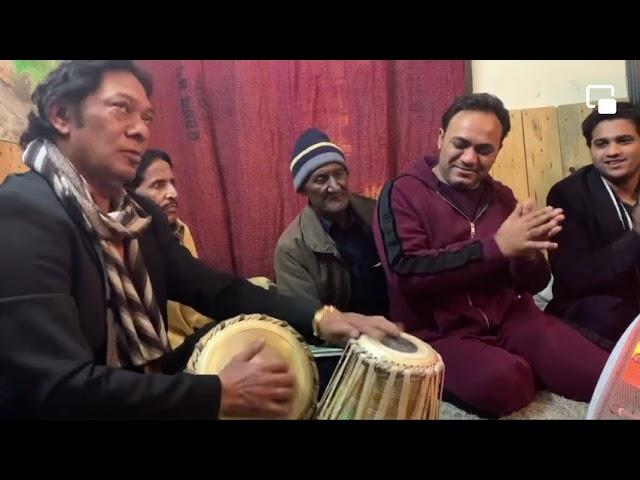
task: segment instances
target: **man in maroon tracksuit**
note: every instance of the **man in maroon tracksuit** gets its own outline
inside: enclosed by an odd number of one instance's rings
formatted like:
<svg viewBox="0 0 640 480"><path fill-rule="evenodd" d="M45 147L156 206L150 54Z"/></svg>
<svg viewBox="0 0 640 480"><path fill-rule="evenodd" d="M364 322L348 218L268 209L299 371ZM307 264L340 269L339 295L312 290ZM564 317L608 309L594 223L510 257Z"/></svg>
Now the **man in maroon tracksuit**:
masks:
<svg viewBox="0 0 640 480"><path fill-rule="evenodd" d="M543 251L558 247L550 239L561 230L562 211L551 207L538 210L530 200L519 204L510 189L489 177L489 171L510 128L509 113L498 98L485 93L458 97L443 116L438 140L439 160L424 158L407 174L388 181L380 195L374 227L376 243L387 276L391 319L404 324L408 332L428 342L442 355L445 365L445 389L461 407L485 416L500 416L520 409L534 400L537 385L574 400L589 401L607 357L607 353L558 320L536 308L531 294L543 289L551 277Z"/></svg>

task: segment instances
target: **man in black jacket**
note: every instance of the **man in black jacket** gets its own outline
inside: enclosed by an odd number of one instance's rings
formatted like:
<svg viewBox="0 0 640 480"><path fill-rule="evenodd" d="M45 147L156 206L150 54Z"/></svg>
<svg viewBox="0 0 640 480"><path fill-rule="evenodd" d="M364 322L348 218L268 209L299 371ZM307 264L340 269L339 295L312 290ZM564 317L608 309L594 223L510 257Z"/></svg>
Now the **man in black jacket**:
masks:
<svg viewBox="0 0 640 480"><path fill-rule="evenodd" d="M640 107L626 102L618 102L616 114L600 114L595 110L583 121L582 130L594 164L586 166L554 185L548 196L547 203L563 210L566 217L562 230L557 236L558 249L550 252L550 261L554 277L553 299L546 309L572 323L588 337L610 351L630 323L640 312L640 280L638 268L640 261L640 208L637 203L640 180Z"/></svg>
<svg viewBox="0 0 640 480"><path fill-rule="evenodd" d="M133 178L146 146L154 113L148 98L151 93L151 81L132 61L74 61L61 63L33 93L36 109L21 140L24 161L33 171L9 178L0 188L0 216L3 228L0 242L0 416L39 417L142 417L215 418L220 414L230 415L285 416L293 393L291 374L282 362L250 362L264 345L256 343L240 354L217 375L191 375L181 372L203 328L172 352L167 339L166 306L168 298L190 306L210 317L224 319L243 313L259 312L286 320L308 339L320 337L328 341L340 341L366 333L377 336L399 333L396 327L385 319L335 311L314 302L285 297L210 269L193 257L171 236L165 215L151 202L124 190L125 183Z"/></svg>

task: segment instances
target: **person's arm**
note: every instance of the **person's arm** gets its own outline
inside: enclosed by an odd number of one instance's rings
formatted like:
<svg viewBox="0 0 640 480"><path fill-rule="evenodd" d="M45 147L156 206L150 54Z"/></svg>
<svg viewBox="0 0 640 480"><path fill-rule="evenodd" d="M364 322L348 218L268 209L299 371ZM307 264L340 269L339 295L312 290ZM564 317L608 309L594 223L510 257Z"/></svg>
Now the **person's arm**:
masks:
<svg viewBox="0 0 640 480"><path fill-rule="evenodd" d="M620 276L634 269L640 261L640 235L633 230L626 233L616 240L606 246L597 246L593 244L587 222L588 209L596 208L592 205L585 205L580 198L569 199L563 188L552 188L547 199L547 205L564 209L565 219L562 230L555 238L559 249L549 253L551 267L555 280L577 296L586 295L608 289L619 281Z"/></svg>
<svg viewBox="0 0 640 480"><path fill-rule="evenodd" d="M170 231L166 217L155 205L140 199L141 205L153 216L151 227L164 259L167 285L167 294L169 299L191 307L202 314L219 322L243 314L261 313L286 321L309 341L316 341L312 329L312 320L316 311L322 306L318 300L284 295L276 291L270 291L254 285L245 279L211 269L199 259L193 257L187 249L180 245Z"/></svg>
<svg viewBox="0 0 640 480"><path fill-rule="evenodd" d="M150 374L145 375L101 365L96 359L85 336L84 329L71 293L80 252L84 247L75 233L76 226L66 215L29 199L0 190L0 216L5 234L0 235L0 354L1 374L15 392L16 398L41 417L139 417L216 418L220 405L220 381L217 376L180 374L176 375ZM104 312L96 312L96 318L101 318Z"/></svg>
<svg viewBox="0 0 640 480"><path fill-rule="evenodd" d="M551 277L549 265L542 251L533 251L526 255L517 257L510 259L510 275L513 281L514 289L519 292L528 292L532 294L536 294L545 288L548 284ZM526 215L532 212L536 209L535 202L531 199L527 199L522 206L522 213ZM544 233L539 239L549 241L551 234L555 235L557 228ZM517 200L512 195L512 203L517 206ZM563 218L555 218L560 222Z"/></svg>
<svg viewBox="0 0 640 480"><path fill-rule="evenodd" d="M527 292L535 294L543 290L548 284L551 277L550 268L548 263L542 252L536 252L532 258L518 257L510 260L510 271L514 284L514 289L519 292Z"/></svg>
<svg viewBox="0 0 640 480"><path fill-rule="evenodd" d="M318 336L314 335L313 322L322 305L318 300L300 296L286 295L259 287L244 279L240 279L228 274L213 270L191 255L170 233L166 218L156 206L145 204L145 209L152 212L153 220L151 224L163 255L167 280L167 289L169 299L188 305L206 315L220 321L242 314L261 313L287 322L303 336L310 344L325 341L339 342L365 334L380 338L386 334L399 335L400 331L397 326L380 316L366 316L355 313L334 311L323 313L321 322L316 323Z"/></svg>
<svg viewBox="0 0 640 480"><path fill-rule="evenodd" d="M493 236L482 238L475 238L449 244L444 248L433 248L430 236L412 199L401 186L405 182L418 181L405 177L395 182L387 184L381 194L377 212L383 247L386 252L390 271L401 290L409 295L416 296L432 295L476 284L497 270L506 266L506 260L500 251ZM385 252L380 252L382 258Z"/></svg>

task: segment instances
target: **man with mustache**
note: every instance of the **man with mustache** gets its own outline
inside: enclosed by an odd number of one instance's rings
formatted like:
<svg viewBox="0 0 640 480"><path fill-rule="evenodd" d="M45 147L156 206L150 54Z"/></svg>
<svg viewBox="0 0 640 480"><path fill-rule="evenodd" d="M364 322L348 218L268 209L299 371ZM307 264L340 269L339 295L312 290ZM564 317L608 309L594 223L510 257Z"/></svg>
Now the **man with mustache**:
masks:
<svg viewBox="0 0 640 480"><path fill-rule="evenodd" d="M176 187L172 161L169 155L164 151L155 149L149 149L143 155L135 177L128 185L131 190L151 200L159 206L167 216L171 231L178 240L194 257L198 258L195 243L188 227L178 216L178 193ZM168 336L172 348L176 348L190 335L197 329L207 324L211 320L190 307L170 300L167 305L168 323Z"/></svg>
<svg viewBox="0 0 640 480"><path fill-rule="evenodd" d="M0 214L4 235L0 235L0 417L168 418L281 417L288 415L295 392L295 380L287 362L254 360L266 344L258 340L230 360L217 375L191 375L183 371L197 341L214 323L210 323L190 336L176 349L172 349L167 338L166 300L181 302L212 318L226 319L240 314L261 313L287 321L309 341L345 342L362 334L378 337L400 334L397 327L383 318L338 311L308 299L287 297L210 268L190 254L171 234L165 214L151 201L124 188L134 177L149 140L155 112L151 103L152 81L132 60L76 60L63 62L35 88L28 126L22 136L23 160L32 171L10 176L0 186Z"/></svg>
<svg viewBox="0 0 640 480"><path fill-rule="evenodd" d="M557 236L558 249L549 255L554 278L553 298L546 310L565 319L602 347L610 351L625 330L640 312L640 209L638 202L640 183L640 106L627 102L618 102L616 114L600 114L596 109L582 122L582 130L594 164L586 166L554 185L548 196L548 202L564 210L566 217L562 232Z"/></svg>
<svg viewBox="0 0 640 480"><path fill-rule="evenodd" d="M605 352L559 320L545 314L537 308L531 296L546 286L551 275L543 251L556 248L552 238L561 230L562 210L550 207L536 209L532 201L518 202L509 188L492 179L489 172L510 129L509 113L497 97L485 93L460 96L444 113L438 136L439 158L421 158L409 172L387 182L380 195L374 227L376 242L388 279L391 320L403 322L408 332L428 342L442 355L446 369L444 388L453 403L486 417L501 416L525 407L533 400L539 386L572 399L586 402L590 399L607 357Z"/></svg>

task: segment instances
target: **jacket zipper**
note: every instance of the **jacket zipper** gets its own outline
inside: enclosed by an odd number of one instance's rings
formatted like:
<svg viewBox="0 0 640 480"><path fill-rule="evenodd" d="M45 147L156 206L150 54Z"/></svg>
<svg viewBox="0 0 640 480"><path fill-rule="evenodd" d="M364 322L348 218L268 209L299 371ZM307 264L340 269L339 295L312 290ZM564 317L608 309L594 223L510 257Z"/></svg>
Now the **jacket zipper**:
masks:
<svg viewBox="0 0 640 480"><path fill-rule="evenodd" d="M435 192L448 204L468 221L470 225L470 239L474 239L476 232L476 223L482 214L485 212L489 205L489 203L486 204L475 217L473 220L471 219L455 205L449 201L443 196L439 192ZM488 317L483 310L477 307L473 304L471 300L469 291L467 291L467 298L470 306L481 314L485 322L488 330L490 327L490 323Z"/></svg>
<svg viewBox="0 0 640 480"><path fill-rule="evenodd" d="M436 191L437 195L441 198L461 215L469 222L470 226L470 239L475 238L476 228L476 223L482 214L485 212L489 205L489 203L486 204L475 217L473 220L471 219L463 212L456 206L448 200L438 192Z"/></svg>

